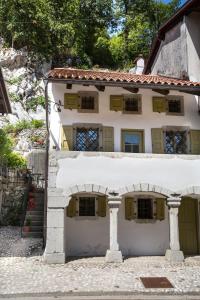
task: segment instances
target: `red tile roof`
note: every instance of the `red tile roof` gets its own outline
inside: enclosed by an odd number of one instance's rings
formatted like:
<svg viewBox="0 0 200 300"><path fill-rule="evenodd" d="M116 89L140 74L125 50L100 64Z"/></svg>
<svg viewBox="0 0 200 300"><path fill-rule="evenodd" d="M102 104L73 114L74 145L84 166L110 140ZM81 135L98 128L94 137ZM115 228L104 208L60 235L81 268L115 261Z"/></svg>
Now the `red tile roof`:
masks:
<svg viewBox="0 0 200 300"><path fill-rule="evenodd" d="M96 81L105 82L105 84L109 82L118 83L129 83L143 85L141 84L150 85L164 85L182 87L200 87L200 82L193 82L185 80L178 79L161 76L155 75L138 75L130 73L117 72L111 71L105 71L87 70L67 68L55 68L49 72L48 77L50 79L66 80L89 81Z"/></svg>

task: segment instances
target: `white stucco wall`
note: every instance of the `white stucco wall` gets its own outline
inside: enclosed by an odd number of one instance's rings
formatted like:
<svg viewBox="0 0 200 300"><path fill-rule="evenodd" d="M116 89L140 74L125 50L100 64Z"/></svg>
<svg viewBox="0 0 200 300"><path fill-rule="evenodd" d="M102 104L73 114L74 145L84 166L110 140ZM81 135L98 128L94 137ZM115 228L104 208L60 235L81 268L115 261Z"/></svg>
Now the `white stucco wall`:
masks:
<svg viewBox="0 0 200 300"><path fill-rule="evenodd" d="M175 192L191 186L199 186L200 184L199 176L200 164L200 156L162 155L133 154L128 155L123 153L120 154L114 153L110 155L105 153L77 153L71 156L66 152L67 158L59 159L58 163L59 167L56 179L56 187L61 188L67 191L72 187L77 185L92 184L101 185L112 190L118 190L127 186L135 184L146 183L160 186L164 188Z"/></svg>
<svg viewBox="0 0 200 300"><path fill-rule="evenodd" d="M199 36L200 26L200 13L196 12L191 14L186 17L187 35L187 42L188 62L188 72L190 80L195 81L200 81L200 40Z"/></svg>
<svg viewBox="0 0 200 300"><path fill-rule="evenodd" d="M121 129L144 129L145 133L145 153L152 153L151 134L151 128L159 128L163 126L187 126L193 129L200 129L200 118L198 114L197 102L194 95L180 93L176 91L171 91L169 95L180 95L184 96L184 116L171 116L164 113L156 113L152 111L152 96L159 96L159 94L147 89L140 89L138 94L142 94L142 114L125 114L118 112L110 111L109 105L110 101L110 94L132 94L119 87L106 87L104 92L99 92L99 113L78 113L77 110L67 110L62 107L61 113L56 112L53 107L55 105L52 103L50 120L51 136L51 149L56 143L61 147L60 134L60 129L62 125L71 125L75 123L97 123L102 124L105 126L114 126L114 145L115 151L121 151ZM92 90L97 91L95 87L91 86L87 87L80 85L73 85L72 90L67 90L65 84L53 84L53 88L51 84L49 86L49 96L53 102L60 100L63 105L64 99L64 93L75 93L79 91L88 91Z"/></svg>
<svg viewBox="0 0 200 300"><path fill-rule="evenodd" d="M165 220L161 221L156 221L153 223L137 223L135 220L129 221L125 219L125 213L124 200L123 200L118 213L118 237L119 247L123 255L127 256L144 255L164 255L167 248L169 248L169 233L168 210L165 206ZM70 218L65 216L65 249L67 257L75 255L80 256L105 255L106 251L109 247L109 211L107 206L107 214L105 218L98 217L94 219L85 218L82 221L80 217Z"/></svg>

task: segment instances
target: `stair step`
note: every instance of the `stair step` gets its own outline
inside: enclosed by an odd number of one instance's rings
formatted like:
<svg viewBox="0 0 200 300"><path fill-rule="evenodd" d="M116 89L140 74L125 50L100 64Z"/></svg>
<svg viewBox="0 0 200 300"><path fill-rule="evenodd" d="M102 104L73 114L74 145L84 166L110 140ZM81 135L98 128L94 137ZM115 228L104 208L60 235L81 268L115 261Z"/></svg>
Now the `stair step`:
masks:
<svg viewBox="0 0 200 300"><path fill-rule="evenodd" d="M42 238L43 236L42 232L22 232L22 237L38 238Z"/></svg>
<svg viewBox="0 0 200 300"><path fill-rule="evenodd" d="M43 222L43 215L26 215L25 221L27 218L30 218L32 222L34 221L38 221Z"/></svg>
<svg viewBox="0 0 200 300"><path fill-rule="evenodd" d="M32 218L31 222L32 226L43 226L43 219L39 220L33 220Z"/></svg>
<svg viewBox="0 0 200 300"><path fill-rule="evenodd" d="M32 224L31 223L30 230L32 232L43 232L43 226L35 226Z"/></svg>
<svg viewBox="0 0 200 300"><path fill-rule="evenodd" d="M28 212L27 210L26 216L35 216L33 215L41 216L39 215L43 216L44 212L43 210L29 210Z"/></svg>

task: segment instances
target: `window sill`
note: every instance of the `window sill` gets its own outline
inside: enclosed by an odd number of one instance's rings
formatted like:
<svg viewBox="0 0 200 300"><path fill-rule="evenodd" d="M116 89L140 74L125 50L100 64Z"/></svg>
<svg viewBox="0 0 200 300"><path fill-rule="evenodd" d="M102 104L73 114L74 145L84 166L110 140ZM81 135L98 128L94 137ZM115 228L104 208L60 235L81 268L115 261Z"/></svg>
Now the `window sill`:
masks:
<svg viewBox="0 0 200 300"><path fill-rule="evenodd" d="M152 224L156 223L157 220L155 219L135 219L135 222L138 223L143 224L147 224L151 223Z"/></svg>
<svg viewBox="0 0 200 300"><path fill-rule="evenodd" d="M93 220L97 220L100 218L97 216L77 216L73 218L78 221L87 221L85 220L89 221Z"/></svg>

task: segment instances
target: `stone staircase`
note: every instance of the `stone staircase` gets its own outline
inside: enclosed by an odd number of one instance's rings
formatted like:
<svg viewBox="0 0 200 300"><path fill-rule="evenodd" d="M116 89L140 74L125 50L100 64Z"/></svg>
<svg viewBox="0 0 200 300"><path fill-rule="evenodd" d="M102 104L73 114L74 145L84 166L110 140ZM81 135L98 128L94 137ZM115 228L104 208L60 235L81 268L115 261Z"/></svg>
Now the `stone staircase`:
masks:
<svg viewBox="0 0 200 300"><path fill-rule="evenodd" d="M24 225L22 229L22 237L41 238L43 237L43 228L44 208L44 191L40 189L37 189L32 192L29 193L29 198L28 205L25 218Z"/></svg>

